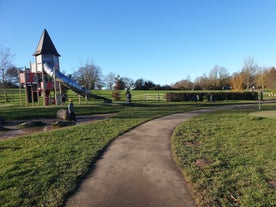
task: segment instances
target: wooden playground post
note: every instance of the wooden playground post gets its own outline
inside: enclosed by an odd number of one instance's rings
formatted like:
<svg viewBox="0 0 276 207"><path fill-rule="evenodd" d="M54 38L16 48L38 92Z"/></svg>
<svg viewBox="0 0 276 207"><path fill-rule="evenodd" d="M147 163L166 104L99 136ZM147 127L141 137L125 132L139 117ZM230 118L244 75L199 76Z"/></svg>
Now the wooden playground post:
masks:
<svg viewBox="0 0 276 207"><path fill-rule="evenodd" d="M25 98L26 108L28 105L28 97L27 88L26 75L26 69L25 67L24 74L24 78L25 84L24 82L25 88Z"/></svg>
<svg viewBox="0 0 276 207"><path fill-rule="evenodd" d="M57 101L58 102L57 98L57 94L56 81L56 70L54 66L53 68L53 72L54 86L54 95L55 105L58 105Z"/></svg>
<svg viewBox="0 0 276 207"><path fill-rule="evenodd" d="M39 87L38 86L39 82L37 68L37 64L34 66L36 66L35 70L36 76L36 81L35 79L36 83L36 87L37 85L36 90L37 97L38 107L40 105L39 98L39 94L38 89ZM30 61L30 63L30 69L32 66Z"/></svg>
<svg viewBox="0 0 276 207"><path fill-rule="evenodd" d="M31 96L32 102L32 106L34 106L34 101L33 88L33 84L31 82Z"/></svg>
<svg viewBox="0 0 276 207"><path fill-rule="evenodd" d="M43 106L46 106L46 100L45 85L45 81L44 72L44 68L42 64L41 68L42 66L42 92L43 102ZM37 66L37 63L36 64Z"/></svg>
<svg viewBox="0 0 276 207"><path fill-rule="evenodd" d="M20 102L20 106L22 106L22 96L21 87L22 87L21 83L20 79L21 81L20 76L20 70L18 67L18 72L19 80L18 78L19 82L19 88Z"/></svg>

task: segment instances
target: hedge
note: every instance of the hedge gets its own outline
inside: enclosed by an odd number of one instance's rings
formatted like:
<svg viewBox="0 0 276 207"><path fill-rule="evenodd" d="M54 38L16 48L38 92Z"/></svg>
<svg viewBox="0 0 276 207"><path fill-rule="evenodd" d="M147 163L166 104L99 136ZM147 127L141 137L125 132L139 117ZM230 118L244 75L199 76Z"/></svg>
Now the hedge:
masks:
<svg viewBox="0 0 276 207"><path fill-rule="evenodd" d="M216 92L212 93L208 92L197 92L193 93L189 92L185 92L177 93L172 92L170 93L166 93L166 101L169 102L188 101L213 101L232 100L258 100L258 92Z"/></svg>

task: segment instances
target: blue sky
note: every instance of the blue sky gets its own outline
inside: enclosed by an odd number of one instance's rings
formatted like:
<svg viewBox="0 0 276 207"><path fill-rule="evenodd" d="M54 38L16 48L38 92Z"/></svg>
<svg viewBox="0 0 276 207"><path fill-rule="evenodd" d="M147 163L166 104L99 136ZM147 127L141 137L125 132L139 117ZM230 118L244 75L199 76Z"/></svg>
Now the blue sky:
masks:
<svg viewBox="0 0 276 207"><path fill-rule="evenodd" d="M208 75L211 69L216 65L225 67L231 73L241 71L245 58L252 57L259 66L264 67L276 66L276 0L270 0L77 0L49 0L45 1L39 0L0 0L0 43L4 43L15 54L13 64L19 67L28 66L30 61L34 62L33 54L36 48L42 32L45 27L61 56L60 61L61 71L70 74L86 63L93 63L101 68L103 76L111 72L124 77L131 78L135 80L141 78L152 81L157 84L172 84L189 76L192 80L204 74Z"/></svg>

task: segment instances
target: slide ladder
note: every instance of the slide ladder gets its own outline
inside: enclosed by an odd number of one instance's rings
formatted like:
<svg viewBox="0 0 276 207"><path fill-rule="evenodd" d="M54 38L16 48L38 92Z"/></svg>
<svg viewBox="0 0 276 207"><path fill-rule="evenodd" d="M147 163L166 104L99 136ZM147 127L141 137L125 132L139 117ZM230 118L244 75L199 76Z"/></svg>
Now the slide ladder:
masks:
<svg viewBox="0 0 276 207"><path fill-rule="evenodd" d="M111 103L112 101L112 100L107 98L90 93L84 88L74 81L59 71L57 69L56 71L46 63L44 65L43 63L44 69L44 71L50 76L54 78L54 74L56 76L56 80L63 84L64 85L70 88L77 93L83 96L87 96L87 98L100 99L104 101L106 103Z"/></svg>

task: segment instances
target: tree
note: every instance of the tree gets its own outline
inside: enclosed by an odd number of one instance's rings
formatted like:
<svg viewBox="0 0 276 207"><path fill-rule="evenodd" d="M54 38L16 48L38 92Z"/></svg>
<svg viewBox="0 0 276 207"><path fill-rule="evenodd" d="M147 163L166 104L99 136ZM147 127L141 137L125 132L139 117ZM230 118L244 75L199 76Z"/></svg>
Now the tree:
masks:
<svg viewBox="0 0 276 207"><path fill-rule="evenodd" d="M15 67L13 67L9 68L6 72L6 81L7 81L9 85L15 86L18 85L19 81L19 76L18 71L19 69Z"/></svg>
<svg viewBox="0 0 276 207"><path fill-rule="evenodd" d="M142 90L144 86L145 81L141 78L139 80L138 78L135 82L134 86L135 90Z"/></svg>
<svg viewBox="0 0 276 207"><path fill-rule="evenodd" d="M241 91L243 89L244 85L244 76L240 73L235 73L232 75L231 82L231 88L235 91Z"/></svg>
<svg viewBox="0 0 276 207"><path fill-rule="evenodd" d="M209 88L212 89L221 89L225 86L229 86L229 78L228 72L225 68L221 66L215 65L213 69L210 71L209 78Z"/></svg>
<svg viewBox="0 0 276 207"><path fill-rule="evenodd" d="M267 84L265 78L265 72L263 72L267 69L264 68L258 72L255 77L255 81L256 85L257 88L261 88L263 89L265 88Z"/></svg>
<svg viewBox="0 0 276 207"><path fill-rule="evenodd" d="M114 83L115 85L116 77L115 73L110 72L110 73L107 74L105 78L105 84L106 88L111 90L112 88L113 90Z"/></svg>
<svg viewBox="0 0 276 207"><path fill-rule="evenodd" d="M255 86L256 85L256 81L255 78L257 73L259 69L259 67L255 62L253 58L247 57L249 58L244 59L244 64L243 68L241 72L242 77L243 75L244 83L245 87L247 90Z"/></svg>
<svg viewBox="0 0 276 207"><path fill-rule="evenodd" d="M156 86L152 81L145 81L144 79L140 78L139 80L138 78L135 82L134 87L135 90L153 90L157 87Z"/></svg>
<svg viewBox="0 0 276 207"><path fill-rule="evenodd" d="M114 91L112 92L112 96L114 100L119 101L117 100L121 100L121 90L125 88L125 86L122 80L119 75L116 78L115 82Z"/></svg>
<svg viewBox="0 0 276 207"><path fill-rule="evenodd" d="M126 87L125 83L122 78L120 78L119 74L116 79L116 81L114 89L117 90L124 90Z"/></svg>
<svg viewBox="0 0 276 207"><path fill-rule="evenodd" d="M276 89L276 71L275 67L270 67L272 68L269 68L265 70L264 71L264 81L266 85L267 88L272 89Z"/></svg>
<svg viewBox="0 0 276 207"><path fill-rule="evenodd" d="M209 79L206 75L205 73L203 76L202 74L202 76L195 79L194 84L194 90L209 90L210 88Z"/></svg>
<svg viewBox="0 0 276 207"><path fill-rule="evenodd" d="M4 95L5 99L5 102L7 102L7 95L5 81L6 83L5 77L6 79L6 72L11 65L12 59L14 55L12 54L9 48L5 47L4 43L3 43L1 44L0 45L0 68L2 72L2 82L1 80Z"/></svg>
<svg viewBox="0 0 276 207"><path fill-rule="evenodd" d="M219 81L218 76L219 66L217 65L210 71L209 76L209 85L210 89L218 89L219 87Z"/></svg>
<svg viewBox="0 0 276 207"><path fill-rule="evenodd" d="M99 88L99 84L102 85L101 82L101 71L100 67L90 64L87 63L86 65L79 68L73 75L75 80L81 85L85 86L86 89L94 89L98 86Z"/></svg>
<svg viewBox="0 0 276 207"><path fill-rule="evenodd" d="M135 80L126 77L122 77L121 79L125 86L125 88L130 89L134 88L134 84L135 86L134 81Z"/></svg>
<svg viewBox="0 0 276 207"><path fill-rule="evenodd" d="M190 80L184 79L183 80L176 82L173 86L174 89L189 90L191 90L193 88L193 84Z"/></svg>
<svg viewBox="0 0 276 207"><path fill-rule="evenodd" d="M144 90L154 90L155 86L155 84L151 81L145 81L144 86Z"/></svg>

